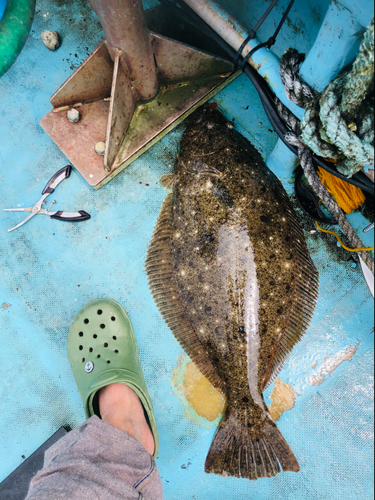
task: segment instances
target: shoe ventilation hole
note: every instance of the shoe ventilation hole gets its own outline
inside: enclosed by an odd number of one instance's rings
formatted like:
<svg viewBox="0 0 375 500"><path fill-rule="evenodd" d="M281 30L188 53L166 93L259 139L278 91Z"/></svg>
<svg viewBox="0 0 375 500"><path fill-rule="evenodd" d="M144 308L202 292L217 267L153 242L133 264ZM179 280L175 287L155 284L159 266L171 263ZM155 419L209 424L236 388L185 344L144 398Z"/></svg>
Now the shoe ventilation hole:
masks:
<svg viewBox="0 0 375 500"><path fill-rule="evenodd" d="M105 328L105 324L100 324L100 328L103 329Z"/></svg>
<svg viewBox="0 0 375 500"><path fill-rule="evenodd" d="M97 358L100 358L102 356L99 354L98 353Z"/></svg>
<svg viewBox="0 0 375 500"><path fill-rule="evenodd" d="M101 315L102 314L102 310L99 309L97 312L98 315Z"/></svg>
<svg viewBox="0 0 375 500"><path fill-rule="evenodd" d="M82 358L82 362L85 362L85 358Z"/></svg>
<svg viewBox="0 0 375 500"><path fill-rule="evenodd" d="M84 323L87 324L89 323L89 319L85 318L87 319L84 319Z"/></svg>
<svg viewBox="0 0 375 500"><path fill-rule="evenodd" d="M79 350L83 350L83 346L81 344L79 347Z"/></svg>
<svg viewBox="0 0 375 500"><path fill-rule="evenodd" d="M116 319L113 315L111 318L112 321L115 321Z"/></svg>
<svg viewBox="0 0 375 500"><path fill-rule="evenodd" d="M110 364L110 360L109 361L108 359L107 364Z"/></svg>
<svg viewBox="0 0 375 500"><path fill-rule="evenodd" d="M83 337L83 332L79 332L79 336L82 337Z"/></svg>
<svg viewBox="0 0 375 500"><path fill-rule="evenodd" d="M104 347L107 348L108 347L108 343L104 343Z"/></svg>
<svg viewBox="0 0 375 500"><path fill-rule="evenodd" d="M93 348L90 347L89 352L92 353L93 352Z"/></svg>
<svg viewBox="0 0 375 500"><path fill-rule="evenodd" d="M116 340L118 338L115 336L113 336L113 340Z"/></svg>
<svg viewBox="0 0 375 500"><path fill-rule="evenodd" d="M96 333L95 335L94 333L93 338L96 339L97 337Z"/></svg>
<svg viewBox="0 0 375 500"><path fill-rule="evenodd" d="M116 350L113 352L117 353L120 351Z"/></svg>

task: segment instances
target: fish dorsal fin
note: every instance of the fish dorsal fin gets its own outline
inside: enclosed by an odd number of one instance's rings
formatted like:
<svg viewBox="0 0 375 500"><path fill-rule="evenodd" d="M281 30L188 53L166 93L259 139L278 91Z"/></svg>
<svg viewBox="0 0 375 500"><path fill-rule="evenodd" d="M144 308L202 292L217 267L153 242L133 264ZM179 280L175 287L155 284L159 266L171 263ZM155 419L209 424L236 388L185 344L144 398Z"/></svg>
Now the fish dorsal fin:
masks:
<svg viewBox="0 0 375 500"><path fill-rule="evenodd" d="M294 251L297 255L295 272L297 277L295 284L293 300L286 323L286 326L282 332L279 341L271 355L263 381L263 390L265 390L278 376L295 345L301 340L309 325L313 315L318 296L319 286L319 275L311 259L300 224L295 214L288 197L282 186L278 194L289 212L290 230L290 235L295 243Z"/></svg>
<svg viewBox="0 0 375 500"><path fill-rule="evenodd" d="M167 324L186 353L193 361L205 377L219 390L224 392L224 385L199 338L191 324L181 301L176 280L174 274L172 247L173 193L168 193L160 212L149 248L146 263L146 269L150 288L155 301Z"/></svg>

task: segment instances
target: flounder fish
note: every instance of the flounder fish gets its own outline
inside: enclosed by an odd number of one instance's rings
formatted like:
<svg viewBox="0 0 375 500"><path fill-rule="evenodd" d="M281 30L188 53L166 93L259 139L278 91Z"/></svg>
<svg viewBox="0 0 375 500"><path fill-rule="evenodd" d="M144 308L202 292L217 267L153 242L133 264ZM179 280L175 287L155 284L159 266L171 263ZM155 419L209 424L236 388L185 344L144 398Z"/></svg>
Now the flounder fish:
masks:
<svg viewBox="0 0 375 500"><path fill-rule="evenodd" d="M165 320L185 351L215 387L225 393L228 402L225 414L215 436L204 466L206 472L252 479L274 476L283 470L298 472L299 465L292 451L269 414L262 393L277 376L290 353L309 325L318 295L318 274L309 255L302 230L287 195L278 179L267 167L257 151L233 130L233 126L218 112L204 108L196 113L182 137L174 174L163 175L162 184L174 190L167 196L160 213L148 251L146 266L152 294Z"/></svg>

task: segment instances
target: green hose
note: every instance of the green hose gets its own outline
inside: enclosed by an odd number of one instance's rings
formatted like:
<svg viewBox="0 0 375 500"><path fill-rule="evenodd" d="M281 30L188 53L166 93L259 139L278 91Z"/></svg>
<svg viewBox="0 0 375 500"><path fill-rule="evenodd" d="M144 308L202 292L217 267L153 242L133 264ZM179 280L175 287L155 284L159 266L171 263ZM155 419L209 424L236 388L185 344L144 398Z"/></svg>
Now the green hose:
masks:
<svg viewBox="0 0 375 500"><path fill-rule="evenodd" d="M15 61L25 43L31 27L35 9L35 0L8 0L3 16L0 22L0 77L6 72Z"/></svg>

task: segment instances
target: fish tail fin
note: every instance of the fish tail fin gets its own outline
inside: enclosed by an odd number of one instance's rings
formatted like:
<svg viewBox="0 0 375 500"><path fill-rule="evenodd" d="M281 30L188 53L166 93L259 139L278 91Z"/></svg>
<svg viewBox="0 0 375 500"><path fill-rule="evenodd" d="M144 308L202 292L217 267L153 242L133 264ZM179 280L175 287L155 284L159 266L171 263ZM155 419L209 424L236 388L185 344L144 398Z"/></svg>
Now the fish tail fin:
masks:
<svg viewBox="0 0 375 500"><path fill-rule="evenodd" d="M284 471L299 472L299 465L292 451L274 422L268 417L260 424L245 426L238 417L232 414L226 414L216 434L206 460L205 469L206 473L213 473L225 476L231 476L247 478L253 480L264 477L272 477L281 472L281 466Z"/></svg>

